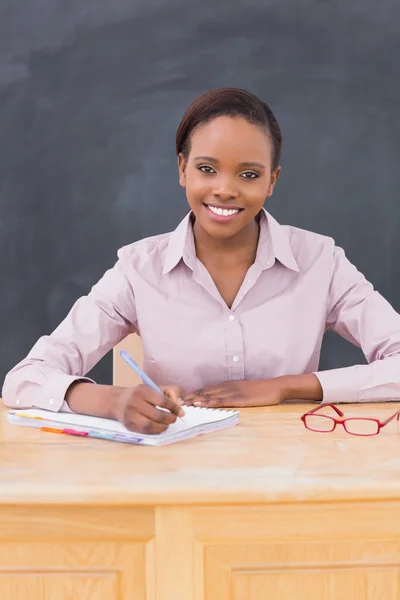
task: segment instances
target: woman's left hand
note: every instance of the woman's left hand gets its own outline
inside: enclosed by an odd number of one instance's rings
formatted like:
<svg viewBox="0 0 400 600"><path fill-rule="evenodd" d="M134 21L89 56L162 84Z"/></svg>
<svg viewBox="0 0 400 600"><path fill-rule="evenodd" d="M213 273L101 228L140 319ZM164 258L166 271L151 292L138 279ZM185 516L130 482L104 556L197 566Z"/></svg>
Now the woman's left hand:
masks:
<svg viewBox="0 0 400 600"><path fill-rule="evenodd" d="M203 388L187 394L183 397L183 405L213 408L238 407L247 407L264 406L277 404L284 399L283 381L279 378L272 378L272 379L253 381L244 380L238 381L227 381L220 384Z"/></svg>

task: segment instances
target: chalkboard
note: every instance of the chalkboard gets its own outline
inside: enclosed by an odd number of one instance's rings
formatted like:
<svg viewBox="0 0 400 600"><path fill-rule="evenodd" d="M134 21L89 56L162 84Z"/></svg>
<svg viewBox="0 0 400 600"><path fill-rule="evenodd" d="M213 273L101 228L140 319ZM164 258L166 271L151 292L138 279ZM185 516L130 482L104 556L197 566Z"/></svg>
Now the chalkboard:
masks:
<svg viewBox="0 0 400 600"><path fill-rule="evenodd" d="M273 198L265 205L279 221L330 235L346 250L348 256L396 309L400 309L400 207L398 198L400 186L400 81L398 70L400 18L397 1L353 0L349 2L306 0L204 0L195 3L188 0L2 0L0 7L0 135L1 377L27 353L39 336L52 332L74 303L115 261L118 247L141 238L173 229L188 210L183 191L178 185L174 141L175 130L188 103L202 92L220 86L236 86L252 90L272 106L284 134L283 172ZM324 341L321 369L365 362L361 351L333 334ZM91 373L100 382L111 382L111 355L106 356Z"/></svg>

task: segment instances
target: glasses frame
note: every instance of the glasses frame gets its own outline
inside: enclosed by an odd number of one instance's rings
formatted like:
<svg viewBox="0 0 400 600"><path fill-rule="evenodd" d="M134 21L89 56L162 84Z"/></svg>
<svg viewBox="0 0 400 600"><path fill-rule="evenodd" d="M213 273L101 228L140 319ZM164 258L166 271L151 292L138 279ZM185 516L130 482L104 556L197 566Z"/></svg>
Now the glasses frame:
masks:
<svg viewBox="0 0 400 600"><path fill-rule="evenodd" d="M314 432L321 433L332 433L335 429L337 425L342 425L347 434L365 437L378 435L383 427L387 425L392 420L397 417L397 421L399 421L400 415L400 409L395 412L392 416L383 421L375 418L363 417L345 417L344 413L339 408L333 404L321 404L301 416L301 419L307 429ZM307 425L307 417L316 413L320 410L327 407L331 407L341 419L338 419L329 415L317 415L332 420L333 422L333 428L325 431L311 428ZM369 433L365 434L361 433L356 433L349 431L346 426L346 422L353 420L359 420L372 421L377 423L378 430L374 433Z"/></svg>

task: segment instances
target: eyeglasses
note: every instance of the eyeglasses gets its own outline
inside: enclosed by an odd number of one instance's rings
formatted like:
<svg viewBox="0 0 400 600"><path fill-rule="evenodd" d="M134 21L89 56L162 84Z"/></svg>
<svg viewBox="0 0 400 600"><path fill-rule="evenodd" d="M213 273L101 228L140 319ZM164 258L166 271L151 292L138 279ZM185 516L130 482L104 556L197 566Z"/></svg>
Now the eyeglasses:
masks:
<svg viewBox="0 0 400 600"><path fill-rule="evenodd" d="M333 404L321 404L300 417L306 428L312 431L324 433L332 432L338 424L343 426L346 432L353 435L364 436L370 436L378 434L382 428L395 418L399 421L400 415L400 410L399 410L383 422L374 418L354 417L344 418L344 413ZM341 419L338 419L329 415L321 414L316 413L328 407L331 407Z"/></svg>

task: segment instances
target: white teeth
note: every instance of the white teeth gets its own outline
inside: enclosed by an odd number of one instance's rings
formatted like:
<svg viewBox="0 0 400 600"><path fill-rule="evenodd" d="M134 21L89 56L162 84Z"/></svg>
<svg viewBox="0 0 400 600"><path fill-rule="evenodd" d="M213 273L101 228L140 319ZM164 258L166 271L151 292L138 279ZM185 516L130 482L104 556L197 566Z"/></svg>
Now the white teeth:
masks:
<svg viewBox="0 0 400 600"><path fill-rule="evenodd" d="M208 206L209 209L215 214L222 216L231 216L239 212L238 209L227 209L217 208L212 206Z"/></svg>

